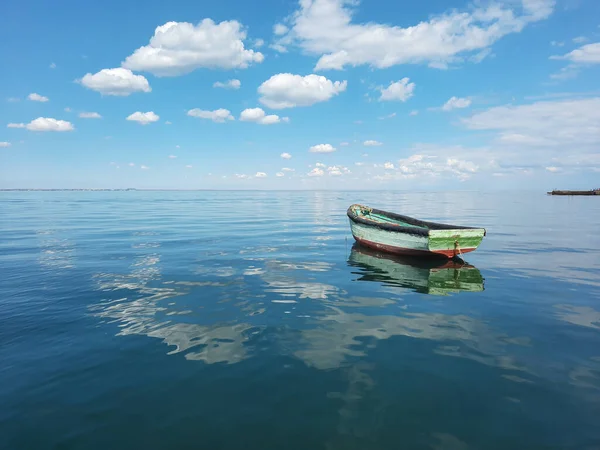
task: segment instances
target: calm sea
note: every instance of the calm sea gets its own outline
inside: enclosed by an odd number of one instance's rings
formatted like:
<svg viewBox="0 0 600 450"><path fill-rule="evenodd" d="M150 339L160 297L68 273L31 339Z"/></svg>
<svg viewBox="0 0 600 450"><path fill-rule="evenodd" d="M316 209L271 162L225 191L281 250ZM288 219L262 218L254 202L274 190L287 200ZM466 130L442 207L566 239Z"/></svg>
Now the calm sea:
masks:
<svg viewBox="0 0 600 450"><path fill-rule="evenodd" d="M243 449L247 450L290 449L600 449L600 198L549 197L541 193L261 192L0 192L0 449ZM488 234L478 251L467 255L468 267L435 267L413 260L391 259L354 247L345 211L355 201L431 220L487 227Z"/></svg>

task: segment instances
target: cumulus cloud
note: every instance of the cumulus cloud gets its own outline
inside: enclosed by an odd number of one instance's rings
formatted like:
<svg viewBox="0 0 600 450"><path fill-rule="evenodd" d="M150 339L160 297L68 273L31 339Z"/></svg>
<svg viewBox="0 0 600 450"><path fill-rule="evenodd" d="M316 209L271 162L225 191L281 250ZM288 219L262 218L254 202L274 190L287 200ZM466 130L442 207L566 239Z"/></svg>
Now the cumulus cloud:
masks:
<svg viewBox="0 0 600 450"><path fill-rule="evenodd" d="M363 23L352 21L358 2L346 0L314 0L299 2L300 8L289 17L291 29L279 39L278 43L284 45L296 44L306 52L320 57L314 70L342 69L348 66L368 65L378 68L386 68L401 64L426 64L438 68L445 68L450 64L470 60L476 62L482 59L496 41L509 34L521 32L527 25L548 18L553 11L555 0L525 0L499 3L493 2L480 7L479 3L465 11L453 10L433 16L412 26L403 27L371 22Z"/></svg>
<svg viewBox="0 0 600 450"><path fill-rule="evenodd" d="M212 120L214 122L221 123L232 120L235 120L233 116L229 110L221 108L213 111L207 110L202 110L198 108L188 110L187 115L193 117Z"/></svg>
<svg viewBox="0 0 600 450"><path fill-rule="evenodd" d="M199 68L222 69L235 69L246 68L253 63L261 63L264 59L263 54L250 49L246 49L243 41L247 38L247 33L242 24L234 20L217 23L207 18L195 25L185 22L168 22L156 28L153 36L148 44L139 48L123 62L122 67L132 70L149 72L159 76L176 76L189 73Z"/></svg>
<svg viewBox="0 0 600 450"><path fill-rule="evenodd" d="M216 88L233 89L239 89L241 86L241 81L237 79L232 79L225 82L215 82L212 86Z"/></svg>
<svg viewBox="0 0 600 450"><path fill-rule="evenodd" d="M385 88L381 86L379 89L381 93L379 100L382 101L398 101L405 102L414 95L415 84L414 82L410 82L409 78L406 77L396 82L391 82L389 86Z"/></svg>
<svg viewBox="0 0 600 450"><path fill-rule="evenodd" d="M336 151L336 148L334 147L330 144L319 144L312 146L309 148L309 152L314 153L330 153Z"/></svg>
<svg viewBox="0 0 600 450"><path fill-rule="evenodd" d="M350 174L351 172L347 167L341 166L329 166L327 169L328 174L332 176L340 176L346 174Z"/></svg>
<svg viewBox="0 0 600 450"><path fill-rule="evenodd" d="M325 168L326 166L327 165L320 162L318 162L314 165L317 167Z"/></svg>
<svg viewBox="0 0 600 450"><path fill-rule="evenodd" d="M455 109L460 109L469 107L471 104L471 100L467 98L461 98L453 96L440 108L444 111L449 111Z"/></svg>
<svg viewBox="0 0 600 450"><path fill-rule="evenodd" d="M332 81L324 77L313 74L304 76L287 73L280 73L273 76L266 81L262 83L258 90L260 96L259 101L266 106L270 108L277 109L290 108L300 106L308 106L331 99L334 96L346 90L347 85L347 81Z"/></svg>
<svg viewBox="0 0 600 450"><path fill-rule="evenodd" d="M12 144L10 142L4 141L0 141L0 148L7 148L11 146Z"/></svg>
<svg viewBox="0 0 600 450"><path fill-rule="evenodd" d="M255 176L257 178L263 178L267 177L267 174L263 172L257 172Z"/></svg>
<svg viewBox="0 0 600 450"><path fill-rule="evenodd" d="M286 175L282 172L277 172L276 175L276 177L283 177Z"/></svg>
<svg viewBox="0 0 600 450"><path fill-rule="evenodd" d="M389 162L385 162L384 164L384 168L390 170L395 168L393 163Z"/></svg>
<svg viewBox="0 0 600 450"><path fill-rule="evenodd" d="M88 73L81 78L78 82L89 89L99 92L104 95L121 96L127 96L135 92L151 92L151 88L146 78L141 75L136 75L130 70L123 68L114 68L112 69L104 69L94 74Z"/></svg>
<svg viewBox="0 0 600 450"><path fill-rule="evenodd" d="M286 34L288 31L288 27L280 23L278 23L274 25L273 29L273 33L278 36Z"/></svg>
<svg viewBox="0 0 600 450"><path fill-rule="evenodd" d="M550 76L553 80L563 80L573 78L578 75L580 69L586 66L590 66L596 64L600 64L600 42L584 45L564 55L560 56L559 55L551 56L551 59L560 60L565 60L569 62L569 64Z"/></svg>
<svg viewBox="0 0 600 450"><path fill-rule="evenodd" d="M283 117L281 118L277 115L266 115L265 111L260 108L251 108L243 110L240 116L240 121L254 122L259 124L266 125L274 124L282 122L289 122L289 117Z"/></svg>
<svg viewBox="0 0 600 450"><path fill-rule="evenodd" d="M125 120L137 122L142 125L146 125L159 120L160 117L158 115L151 111L143 113L138 111L128 116Z"/></svg>
<svg viewBox="0 0 600 450"><path fill-rule="evenodd" d="M597 43L587 44L572 51L562 56L557 56L551 58L553 59L563 59L571 61L577 63L583 63L596 64L600 63L600 42Z"/></svg>
<svg viewBox="0 0 600 450"><path fill-rule="evenodd" d="M307 175L310 177L319 177L324 175L324 170L317 167L314 167Z"/></svg>
<svg viewBox="0 0 600 450"><path fill-rule="evenodd" d="M30 93L27 98L32 101L41 102L48 102L49 100L49 98L36 93Z"/></svg>
<svg viewBox="0 0 600 450"><path fill-rule="evenodd" d="M281 169L283 173L284 172L293 172L296 170L292 168L287 168L285 167Z"/></svg>
<svg viewBox="0 0 600 450"><path fill-rule="evenodd" d="M6 126L9 128L25 128L31 131L36 131L45 132L52 131L59 132L72 131L75 129L72 123L62 120L51 118L40 117L27 124L21 123L10 123Z"/></svg>
<svg viewBox="0 0 600 450"><path fill-rule="evenodd" d="M598 145L600 134L600 97L595 98L571 99L556 101L542 101L529 104L514 106L499 106L474 114L470 117L462 119L463 124L474 130L482 130L495 131L499 133L498 138L512 145L519 144L530 146L542 146L546 148L568 147L573 150L582 146L593 147Z"/></svg>
<svg viewBox="0 0 600 450"><path fill-rule="evenodd" d="M363 142L363 145L366 146L371 147L375 146L379 146L384 145L380 142L375 140L367 140Z"/></svg>
<svg viewBox="0 0 600 450"><path fill-rule="evenodd" d="M285 152L281 154L280 157L284 159L291 159L292 157L293 156L289 153Z"/></svg>
<svg viewBox="0 0 600 450"><path fill-rule="evenodd" d="M79 115L80 118L91 119L101 119L102 117L99 113L95 112L81 112Z"/></svg>

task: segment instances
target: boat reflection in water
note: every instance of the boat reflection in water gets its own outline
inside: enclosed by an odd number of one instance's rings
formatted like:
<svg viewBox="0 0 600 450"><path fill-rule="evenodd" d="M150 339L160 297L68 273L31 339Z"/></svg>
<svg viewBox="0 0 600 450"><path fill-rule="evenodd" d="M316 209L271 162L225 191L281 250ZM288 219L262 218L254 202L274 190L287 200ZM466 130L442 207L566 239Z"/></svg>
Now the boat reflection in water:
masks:
<svg viewBox="0 0 600 450"><path fill-rule="evenodd" d="M475 267L464 262L450 260L412 257L393 255L368 248L355 243L352 248L348 262L350 266L360 268L358 281L374 281L393 286L398 286L411 289L417 292L435 295L447 295L451 293L466 292L479 292L484 290L484 279L479 270Z"/></svg>

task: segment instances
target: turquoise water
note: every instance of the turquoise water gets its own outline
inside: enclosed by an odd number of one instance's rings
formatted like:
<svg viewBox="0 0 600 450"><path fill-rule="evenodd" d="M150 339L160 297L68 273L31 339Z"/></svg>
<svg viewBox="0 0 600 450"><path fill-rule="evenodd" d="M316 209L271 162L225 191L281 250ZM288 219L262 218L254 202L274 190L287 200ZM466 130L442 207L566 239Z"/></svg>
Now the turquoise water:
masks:
<svg viewBox="0 0 600 450"><path fill-rule="evenodd" d="M13 449L530 449L593 449L600 444L600 198L559 198L536 194L345 192L0 192L0 448ZM370 254L353 246L345 211L355 202L424 219L486 228L488 233L478 250L466 256L472 268L436 268Z"/></svg>

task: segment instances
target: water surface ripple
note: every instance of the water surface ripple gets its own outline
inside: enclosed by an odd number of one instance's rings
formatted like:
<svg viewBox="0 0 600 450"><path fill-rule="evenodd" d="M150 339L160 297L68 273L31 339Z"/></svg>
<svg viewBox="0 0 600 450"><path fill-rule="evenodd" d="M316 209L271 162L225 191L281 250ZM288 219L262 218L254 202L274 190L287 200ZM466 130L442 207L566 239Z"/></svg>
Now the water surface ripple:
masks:
<svg viewBox="0 0 600 450"><path fill-rule="evenodd" d="M0 201L0 449L202 448L213 449L600 449L600 202L593 198L554 198L534 193L267 192L3 192ZM467 255L468 266L441 266L378 254L353 245L345 210L355 201L431 220L487 227L488 234L477 252Z"/></svg>

